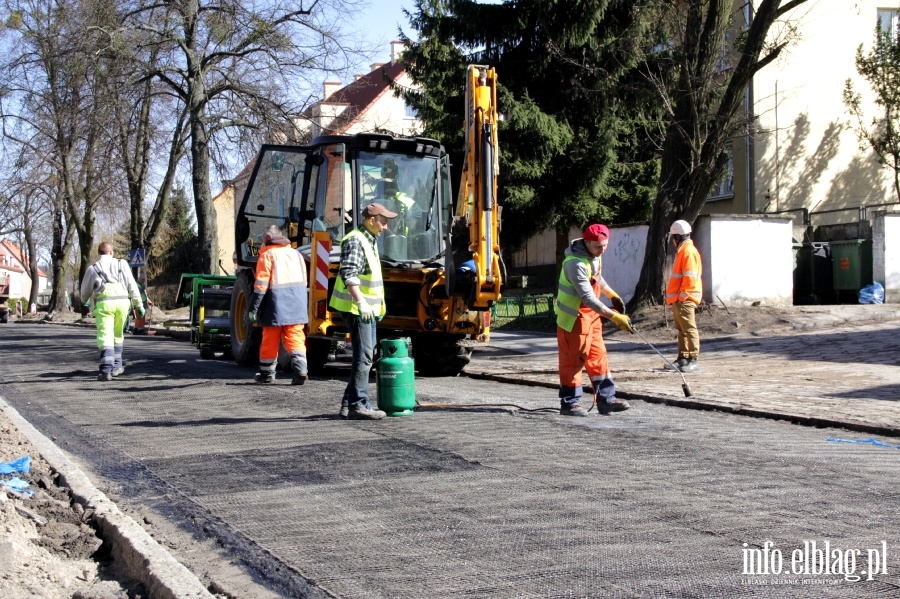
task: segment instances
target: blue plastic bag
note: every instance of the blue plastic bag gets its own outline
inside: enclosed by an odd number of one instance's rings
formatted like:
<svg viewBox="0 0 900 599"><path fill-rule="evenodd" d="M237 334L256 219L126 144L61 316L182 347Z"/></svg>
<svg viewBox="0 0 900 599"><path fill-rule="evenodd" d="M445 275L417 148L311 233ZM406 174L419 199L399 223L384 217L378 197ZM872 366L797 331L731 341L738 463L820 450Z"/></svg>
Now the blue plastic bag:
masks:
<svg viewBox="0 0 900 599"><path fill-rule="evenodd" d="M28 473L30 468L30 456L25 456L9 462L0 462L0 474L23 473Z"/></svg>
<svg viewBox="0 0 900 599"><path fill-rule="evenodd" d="M885 292L883 286L876 281L872 284L865 287L859 291L859 304L883 304L884 302Z"/></svg>

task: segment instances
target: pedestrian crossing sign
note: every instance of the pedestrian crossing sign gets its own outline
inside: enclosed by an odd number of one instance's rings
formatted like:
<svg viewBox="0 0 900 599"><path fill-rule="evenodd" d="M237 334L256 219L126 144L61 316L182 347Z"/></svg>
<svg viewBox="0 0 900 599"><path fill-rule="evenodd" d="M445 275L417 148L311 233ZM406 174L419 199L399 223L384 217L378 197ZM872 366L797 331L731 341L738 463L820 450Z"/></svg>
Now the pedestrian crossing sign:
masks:
<svg viewBox="0 0 900 599"><path fill-rule="evenodd" d="M141 248L130 250L129 265L133 267L141 267L145 265L145 251Z"/></svg>

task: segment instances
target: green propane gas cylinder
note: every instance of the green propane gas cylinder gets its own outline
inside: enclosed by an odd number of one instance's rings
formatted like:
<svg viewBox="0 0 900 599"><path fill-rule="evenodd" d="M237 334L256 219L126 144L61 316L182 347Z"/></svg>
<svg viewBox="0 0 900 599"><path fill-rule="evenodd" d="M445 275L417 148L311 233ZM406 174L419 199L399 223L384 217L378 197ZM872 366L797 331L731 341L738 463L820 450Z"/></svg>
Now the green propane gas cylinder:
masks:
<svg viewBox="0 0 900 599"><path fill-rule="evenodd" d="M389 416L401 416L413 414L415 403L414 360L409 357L407 347L408 341L405 337L398 339L385 339L381 340L382 357L377 363L377 406Z"/></svg>

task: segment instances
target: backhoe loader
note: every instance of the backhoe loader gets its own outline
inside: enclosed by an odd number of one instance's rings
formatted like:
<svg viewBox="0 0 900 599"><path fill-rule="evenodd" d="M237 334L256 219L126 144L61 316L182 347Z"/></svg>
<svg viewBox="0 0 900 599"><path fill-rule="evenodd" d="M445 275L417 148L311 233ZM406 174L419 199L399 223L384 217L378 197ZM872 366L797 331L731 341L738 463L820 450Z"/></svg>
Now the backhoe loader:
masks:
<svg viewBox="0 0 900 599"><path fill-rule="evenodd" d="M370 202L379 202L398 214L378 241L385 289L386 315L378 325L379 337L410 337L417 371L424 376L458 375L469 361L474 344L488 341L491 307L501 296L505 272L499 247L500 211L497 201L497 135L496 76L493 68L471 65L467 70L465 129L466 147L458 198L453 202L450 180L450 159L442 145L434 139L396 137L374 133L319 136L306 146L264 145L258 155L236 218L236 277L230 309L232 354L240 364L257 360L261 333L249 323L248 310L262 233L270 224L278 225L306 259L309 269L309 317L307 352L311 373L321 369L346 331L339 312L330 309L328 303L339 270L340 240L361 222L361 212Z"/></svg>

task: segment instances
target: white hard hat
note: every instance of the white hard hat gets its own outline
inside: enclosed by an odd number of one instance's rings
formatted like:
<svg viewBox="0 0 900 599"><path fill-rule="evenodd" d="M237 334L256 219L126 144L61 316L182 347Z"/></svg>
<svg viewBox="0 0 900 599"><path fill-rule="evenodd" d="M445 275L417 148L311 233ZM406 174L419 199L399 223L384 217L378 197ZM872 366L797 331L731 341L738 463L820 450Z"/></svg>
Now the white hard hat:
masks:
<svg viewBox="0 0 900 599"><path fill-rule="evenodd" d="M692 230L690 224L683 220L677 220L671 224L669 233L672 234L682 235L686 235L690 234Z"/></svg>

